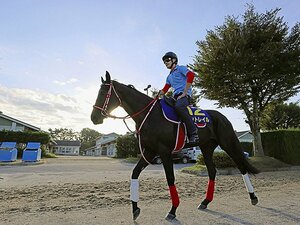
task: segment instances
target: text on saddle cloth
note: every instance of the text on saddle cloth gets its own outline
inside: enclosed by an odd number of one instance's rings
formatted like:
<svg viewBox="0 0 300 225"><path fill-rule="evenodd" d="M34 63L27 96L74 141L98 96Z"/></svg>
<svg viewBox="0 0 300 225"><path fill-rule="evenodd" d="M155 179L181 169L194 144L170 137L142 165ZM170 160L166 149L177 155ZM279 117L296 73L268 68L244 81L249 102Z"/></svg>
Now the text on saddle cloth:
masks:
<svg viewBox="0 0 300 225"><path fill-rule="evenodd" d="M207 126L206 125L210 123L210 117L206 111L201 109L197 107L192 106L188 106L187 108L190 115L191 115L192 119L197 127L199 128L203 128ZM166 119L170 121L175 123L179 123L180 122L180 118L179 117L176 113L174 107L170 106L170 105L165 99L161 99L160 102L162 109L164 115Z"/></svg>

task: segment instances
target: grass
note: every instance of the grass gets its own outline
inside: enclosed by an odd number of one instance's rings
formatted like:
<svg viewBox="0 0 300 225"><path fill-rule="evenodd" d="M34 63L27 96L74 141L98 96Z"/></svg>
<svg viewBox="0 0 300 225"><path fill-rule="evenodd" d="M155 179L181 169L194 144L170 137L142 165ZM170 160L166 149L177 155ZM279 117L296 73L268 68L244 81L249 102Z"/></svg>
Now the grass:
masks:
<svg viewBox="0 0 300 225"><path fill-rule="evenodd" d="M128 163L137 163L139 159L140 158L134 157L129 157L124 160L124 161Z"/></svg>
<svg viewBox="0 0 300 225"><path fill-rule="evenodd" d="M45 158L57 158L57 156L53 153L47 153L49 152L45 153L46 154L42 157Z"/></svg>
<svg viewBox="0 0 300 225"><path fill-rule="evenodd" d="M264 156L262 157L250 157L249 160L251 164L261 171L268 171L277 170L281 168L291 167L293 165L287 164L285 163L272 157Z"/></svg>
<svg viewBox="0 0 300 225"><path fill-rule="evenodd" d="M270 171L274 171L279 170L282 168L287 168L292 166L290 165L271 157L265 156L263 157L250 157L249 160L250 164L251 164L262 172ZM204 165L195 164L194 166L188 167L181 169L181 172L189 173L198 175L199 174L206 171L206 166ZM233 168L219 168L219 170L227 170L231 170ZM232 173L229 171L228 175L229 174Z"/></svg>

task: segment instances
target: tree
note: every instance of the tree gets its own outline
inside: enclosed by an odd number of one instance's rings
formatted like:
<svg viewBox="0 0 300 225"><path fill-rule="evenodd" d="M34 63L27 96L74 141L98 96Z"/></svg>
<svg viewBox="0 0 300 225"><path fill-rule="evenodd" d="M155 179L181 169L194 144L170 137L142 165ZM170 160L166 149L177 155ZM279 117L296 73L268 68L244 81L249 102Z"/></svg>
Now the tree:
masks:
<svg viewBox="0 0 300 225"><path fill-rule="evenodd" d="M263 130L274 130L283 129L300 128L300 106L296 103L292 103L286 104L280 103L282 104L270 104L263 113L261 122L261 126Z"/></svg>
<svg viewBox="0 0 300 225"><path fill-rule="evenodd" d="M139 150L137 138L133 135L132 134L130 135L126 135L118 137L117 140L116 146L117 152L117 157L120 158L125 158L131 156L136 157L140 150Z"/></svg>
<svg viewBox="0 0 300 225"><path fill-rule="evenodd" d="M71 129L65 128L55 128L53 131L50 127L48 130L52 139L55 140L79 140L79 133Z"/></svg>
<svg viewBox="0 0 300 225"><path fill-rule="evenodd" d="M255 13L253 5L249 5L243 16L243 21L239 22L237 17L229 16L225 19L225 23L221 26L216 27L215 31L209 30L204 41L197 41L198 48L198 53L195 57L192 67L199 74L197 86L202 88L200 93L207 98L213 100L217 100L220 107L235 107L244 111L246 115L249 125L254 137L254 147L255 155L260 156L264 155L261 141L260 130L260 121L261 115L267 105L275 101L285 101L298 92L300 88L300 26L299 22L293 27L288 35L289 28L282 18L277 16L280 9L272 10L262 14Z"/></svg>
<svg viewBox="0 0 300 225"><path fill-rule="evenodd" d="M102 136L102 134L95 130L88 128L83 128L80 133L80 138L81 144L80 151L82 151L88 148L96 145L96 139Z"/></svg>
<svg viewBox="0 0 300 225"><path fill-rule="evenodd" d="M200 95L198 91L194 88L192 88L191 100L190 100L192 105L196 105L199 100ZM158 89L154 88L150 91L152 92L152 96L153 98L156 97L159 91ZM167 97L172 97L173 95L173 89L171 88L166 94Z"/></svg>

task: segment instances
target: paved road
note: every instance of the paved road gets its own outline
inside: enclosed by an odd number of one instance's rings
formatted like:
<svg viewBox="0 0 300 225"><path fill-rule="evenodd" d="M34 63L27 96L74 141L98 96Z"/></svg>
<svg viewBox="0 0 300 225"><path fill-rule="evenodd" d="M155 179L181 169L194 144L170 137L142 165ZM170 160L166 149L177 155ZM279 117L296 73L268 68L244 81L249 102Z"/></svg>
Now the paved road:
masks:
<svg viewBox="0 0 300 225"><path fill-rule="evenodd" d="M6 186L25 185L25 186L32 185L41 185L51 183L63 183L76 182L80 183L85 182L94 182L106 180L126 180L130 179L131 173L135 165L135 164L123 162L125 160L107 158L105 157L78 157L61 157L53 159L45 159L44 163L36 165L12 165L0 166L0 187L4 185ZM149 165L143 172L141 176L155 176L164 177L163 165ZM184 167L194 165L192 164L174 164L175 171Z"/></svg>

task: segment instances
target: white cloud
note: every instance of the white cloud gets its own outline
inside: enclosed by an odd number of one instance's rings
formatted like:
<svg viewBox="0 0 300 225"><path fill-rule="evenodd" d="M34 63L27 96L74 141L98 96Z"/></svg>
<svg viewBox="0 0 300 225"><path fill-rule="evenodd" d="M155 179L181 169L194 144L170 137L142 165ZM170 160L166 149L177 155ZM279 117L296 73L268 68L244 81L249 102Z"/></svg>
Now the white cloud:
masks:
<svg viewBox="0 0 300 225"><path fill-rule="evenodd" d="M127 130L122 121L118 120L108 119L104 121L104 124L95 126L92 123L90 119L90 115L92 111L92 107L98 91L96 87L76 89L74 96L70 96L61 94L54 94L38 90L34 90L17 88L8 88L5 86L0 85L0 109L4 114L41 128L41 129L46 131L50 128L69 128L78 131L86 127L97 130L102 133L106 133L115 132L121 134L125 134ZM123 113L123 111L117 110L116 114ZM129 126L134 127L132 123Z"/></svg>
<svg viewBox="0 0 300 225"><path fill-rule="evenodd" d="M55 84L61 85L59 86L64 86L68 84L76 83L78 80L77 78L71 78L65 81L61 81L55 80L52 82Z"/></svg>

